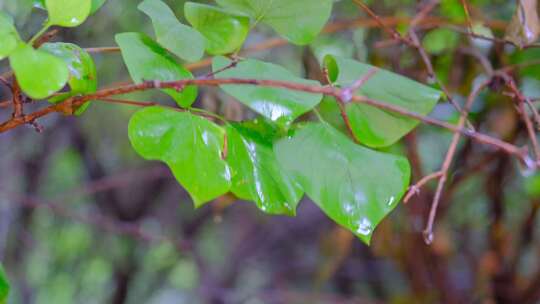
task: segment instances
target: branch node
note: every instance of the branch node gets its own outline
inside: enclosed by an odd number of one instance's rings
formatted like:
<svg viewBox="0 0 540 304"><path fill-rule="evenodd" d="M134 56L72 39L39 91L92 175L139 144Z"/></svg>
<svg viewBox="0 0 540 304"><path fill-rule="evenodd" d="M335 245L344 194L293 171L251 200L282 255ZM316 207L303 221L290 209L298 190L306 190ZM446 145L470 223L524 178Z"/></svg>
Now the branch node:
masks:
<svg viewBox="0 0 540 304"><path fill-rule="evenodd" d="M341 101L345 104L346 104L350 103L353 97L353 93L351 89L349 88L347 88L340 91L339 97L340 101Z"/></svg>
<svg viewBox="0 0 540 304"><path fill-rule="evenodd" d="M433 243L434 239L434 234L432 230L424 230L422 234L423 234L424 241L426 244L427 245L431 245Z"/></svg>
<svg viewBox="0 0 540 304"><path fill-rule="evenodd" d="M33 120L28 123L35 128L33 129L38 133L43 133L44 131L44 127L37 122L36 120Z"/></svg>

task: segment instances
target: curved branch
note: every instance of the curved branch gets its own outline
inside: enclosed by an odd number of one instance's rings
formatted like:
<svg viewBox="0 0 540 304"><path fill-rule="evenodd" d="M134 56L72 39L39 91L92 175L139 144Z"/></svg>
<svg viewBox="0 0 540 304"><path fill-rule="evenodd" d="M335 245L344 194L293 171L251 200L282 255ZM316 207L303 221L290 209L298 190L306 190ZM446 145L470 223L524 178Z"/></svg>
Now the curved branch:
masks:
<svg viewBox="0 0 540 304"><path fill-rule="evenodd" d="M341 99L344 93L342 89L312 85L306 85L297 83L273 80L245 79L236 78L208 79L188 79L168 82L152 81L148 81L138 84L132 84L101 90L93 94L69 98L58 104L50 106L27 115L19 117L15 117L1 124L0 125L0 134L22 125L35 122L35 120L56 112L68 115L72 115L77 108L86 102L138 91L143 91L151 89L162 89L166 88L180 90L187 86L193 85L198 86L218 86L230 84L243 85L251 85L280 88L317 94L321 94ZM526 151L521 148L503 141L499 139L486 135L474 131L410 111L404 108L391 104L361 96L356 95L351 97L350 102L365 104L384 110L399 114L422 122L428 124L444 128L449 130L472 138L479 142L486 144L501 150L509 154L516 156L521 160L526 159Z"/></svg>

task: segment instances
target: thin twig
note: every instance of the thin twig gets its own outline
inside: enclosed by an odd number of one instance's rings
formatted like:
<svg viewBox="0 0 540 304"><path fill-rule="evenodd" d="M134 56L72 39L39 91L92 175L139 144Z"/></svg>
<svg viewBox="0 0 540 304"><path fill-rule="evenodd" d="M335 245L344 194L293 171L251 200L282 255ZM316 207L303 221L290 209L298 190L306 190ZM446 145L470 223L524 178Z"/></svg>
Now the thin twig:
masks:
<svg viewBox="0 0 540 304"><path fill-rule="evenodd" d="M429 214L428 221L425 229L423 233L425 242L430 245L433 241L433 231L434 223L444 187L447 179L450 167L454 159L458 144L461 138L461 133L456 132L453 137L447 153L440 171L441 176L440 177ZM458 123L458 127L463 128L465 125L467 116L474 102L481 91L491 84L492 79L490 77L483 82L472 91L468 98L464 108L464 111L461 115Z"/></svg>
<svg viewBox="0 0 540 304"><path fill-rule="evenodd" d="M404 203L406 203L415 195L419 193L420 193L420 189L426 184L432 180L436 179L441 177L443 173L442 171L438 171L436 172L435 172L425 176L419 181L415 184L409 187L409 189L404 199L403 200Z"/></svg>
<svg viewBox="0 0 540 304"><path fill-rule="evenodd" d="M16 78L14 78L13 81L12 88L13 108L13 112L12 117L14 118L18 118L22 116L23 116L23 108L22 93L19 85Z"/></svg>
<svg viewBox="0 0 540 304"><path fill-rule="evenodd" d="M383 19L376 14L364 3L360 0L353 0L354 3L360 7L377 22L381 28L385 30L390 36L397 40L403 41L406 40L399 32L392 27L388 26L383 20Z"/></svg>
<svg viewBox="0 0 540 304"><path fill-rule="evenodd" d="M528 98L524 96L518 88L513 78L507 73L500 72L496 74L500 76L504 79L507 86L512 92L514 96L518 102L518 110L522 117L527 129L531 143L532 144L536 162L536 167L540 166L540 148L536 134L534 126L526 110L526 104L532 104ZM532 112L536 112L536 116L538 116L538 112L534 111Z"/></svg>
<svg viewBox="0 0 540 304"><path fill-rule="evenodd" d="M473 33L473 24L471 18L469 7L467 1L468 0L461 0L461 1L465 14L467 25L470 33Z"/></svg>
<svg viewBox="0 0 540 304"><path fill-rule="evenodd" d="M369 7L359 0L352 0L359 6L387 31L396 41L399 41L408 46L417 50L427 71L429 79L434 80L442 90L446 98L459 113L463 114L463 111L459 105L451 96L450 92L442 82L437 77L430 58L417 35L415 29L415 25L421 23L424 18L439 4L438 0L430 1L413 19L413 23L410 28L408 37L404 37L398 33L395 29L387 26L382 22L382 18L372 11ZM474 129L472 123L467 119L466 121L467 125L470 129Z"/></svg>

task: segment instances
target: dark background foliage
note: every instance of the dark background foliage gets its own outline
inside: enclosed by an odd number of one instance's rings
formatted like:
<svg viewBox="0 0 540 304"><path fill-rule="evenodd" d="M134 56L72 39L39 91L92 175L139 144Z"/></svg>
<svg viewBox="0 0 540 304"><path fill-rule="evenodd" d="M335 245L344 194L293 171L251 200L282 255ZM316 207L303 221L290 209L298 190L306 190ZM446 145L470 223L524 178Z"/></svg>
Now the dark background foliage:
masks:
<svg viewBox="0 0 540 304"><path fill-rule="evenodd" d="M425 245L422 234L434 191L432 183L406 205L400 205L377 229L370 248L332 222L312 204L301 203L297 217L268 216L258 211L252 203L240 202L228 195L195 211L189 198L162 164L142 161L132 150L127 137L127 123L135 108L96 103L81 117L50 116L40 121L45 131L37 134L30 125L0 135L0 253L12 286L11 303L427 303L536 303L540 298L540 265L536 234L539 187L512 157L466 140L461 143L441 205L433 245ZM360 19L359 25L331 34L324 34L309 47L284 45L250 55L280 64L300 75L316 79L320 77L318 57L329 52L351 56L428 84L430 80L415 49L394 42L351 1L337 1L331 23ZM466 27L461 1L443 1L431 14L435 21L421 26L419 31L440 79L449 87L457 100L462 103L473 85L485 77L482 63L469 53L478 51L496 68L539 59L540 52L534 48L522 50L474 39L457 32L432 34L448 20ZM137 9L138 0L109 0L102 9L78 29L62 29L54 40L74 42L84 47L114 46L114 33L129 31L152 32L151 24ZM518 143L526 143L526 131L514 110L511 99L503 94L484 93L470 116L478 130ZM423 125L391 149L407 155L412 164L414 180L439 169L452 133ZM495 35L501 36L515 9L514 1L470 1L473 20L487 21ZM232 99L213 89L204 89L196 104L235 120L254 116ZM0 0L0 7L14 14L25 39L37 30L45 17L39 10L28 11L24 0ZM101 87L129 79L118 52L94 55ZM407 22L422 6L422 1L384 1L372 1L371 8L382 16L405 20L397 25L398 30L406 30ZM538 66L529 65L515 72L522 91L531 98L540 97ZM431 116L454 122L459 114L446 103L439 104ZM275 37L272 31L259 27L248 39L247 48ZM130 98L140 100L158 100L152 93L131 94ZM167 1L182 17L183 0ZM6 107L0 108L1 120L8 119L12 112ZM6 88L0 86L0 101L9 97ZM8 69L4 62L0 72Z"/></svg>

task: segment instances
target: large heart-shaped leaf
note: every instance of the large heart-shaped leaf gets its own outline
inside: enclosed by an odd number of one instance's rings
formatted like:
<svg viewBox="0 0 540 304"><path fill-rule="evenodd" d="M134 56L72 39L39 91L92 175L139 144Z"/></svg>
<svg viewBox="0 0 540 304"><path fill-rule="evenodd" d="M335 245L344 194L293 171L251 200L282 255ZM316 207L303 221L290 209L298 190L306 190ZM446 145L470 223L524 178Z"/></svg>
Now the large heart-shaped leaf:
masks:
<svg viewBox="0 0 540 304"><path fill-rule="evenodd" d="M313 109L322 100L322 95L277 88L257 86L235 85L224 85L220 87L226 92L248 106L255 111L269 119L283 125L291 122L301 115ZM256 60L250 59L238 63L236 67L217 73L216 78L232 78L255 79L278 80L310 85L320 85L315 81L303 79L295 76L285 68L277 65ZM217 71L229 65L231 61L224 57L214 57L213 70Z"/></svg>
<svg viewBox="0 0 540 304"><path fill-rule="evenodd" d="M331 15L333 0L319 0L315 1L311 0L215 0L218 4L226 8L245 14L253 19L255 23L262 22L269 25L291 42L302 45L310 42L319 34Z"/></svg>
<svg viewBox="0 0 540 304"><path fill-rule="evenodd" d="M253 121L240 124L236 124L226 127L229 151L227 161L230 166L233 175L231 191L240 198L247 200L254 201L261 210L270 214L276 214L295 215L297 205L303 194L302 188L288 175L280 168L273 150L273 140L276 136L275 131L266 123L258 121Z"/></svg>
<svg viewBox="0 0 540 304"><path fill-rule="evenodd" d="M205 41L203 36L196 30L179 22L173 12L166 4L159 0L145 0L137 7L151 18L155 31L158 43L182 59L189 61L194 61L198 60L203 56L205 47Z"/></svg>
<svg viewBox="0 0 540 304"><path fill-rule="evenodd" d="M10 63L21 89L30 97L36 99L42 99L51 95L64 87L69 77L69 71L65 62L61 59L44 51L39 50L35 50L30 46L23 43L20 43L16 50L10 56Z"/></svg>
<svg viewBox="0 0 540 304"><path fill-rule="evenodd" d="M225 132L222 128L207 120L186 112L180 112L160 107L151 107L138 111L131 119L129 125L129 138L134 149L144 158L150 160L159 160L165 162L171 169L178 182L190 193L196 207L197 207L228 192L230 188L231 173L228 166L222 158Z"/></svg>
<svg viewBox="0 0 540 304"><path fill-rule="evenodd" d="M349 229L364 241L369 244L373 231L378 224L397 204L406 190L410 177L410 167L408 161L402 157L371 150L355 144L344 135L326 123L310 123L298 130L293 137L280 140L275 146L274 150L282 168L290 173L301 185L306 193L328 216L341 225Z"/></svg>
<svg viewBox="0 0 540 304"><path fill-rule="evenodd" d="M442 92L429 87L407 78L391 72L380 69L354 94L365 96L379 101L396 105L408 110L424 115L429 114L441 97ZM362 144L372 147L382 147L391 145L409 132L420 123L416 120L369 106L361 104L348 104L347 111L353 131ZM374 67L351 59L327 56L324 61L328 69L330 78L336 86L345 87L350 86L369 72Z"/></svg>
<svg viewBox="0 0 540 304"><path fill-rule="evenodd" d="M170 81L193 78L193 75L188 70L176 63L173 57L163 48L147 36L141 33L124 33L116 35L116 43L120 46L123 59L134 82L139 83L148 80ZM193 86L188 86L180 92L172 89L164 89L163 91L170 95L181 107L189 107L194 101L197 95L197 88Z"/></svg>
<svg viewBox="0 0 540 304"><path fill-rule="evenodd" d="M20 41L20 39L17 31L13 24L13 19L5 13L0 11L0 60L10 55L17 47Z"/></svg>
<svg viewBox="0 0 540 304"><path fill-rule="evenodd" d="M213 55L218 55L231 53L237 51L243 44L249 32L250 22L249 18L232 14L222 9L208 5L191 2L186 2L184 10L186 19L190 22L192 26L203 34L206 39L206 48L207 52Z"/></svg>
<svg viewBox="0 0 540 304"><path fill-rule="evenodd" d="M3 268L1 264L0 265L0 304L6 304L7 302L10 287Z"/></svg>
<svg viewBox="0 0 540 304"><path fill-rule="evenodd" d="M46 9L48 10L49 17L48 24L66 27L75 27L81 24L86 20L89 15L91 11L92 4L92 0L45 0Z"/></svg>
<svg viewBox="0 0 540 304"><path fill-rule="evenodd" d="M67 64L70 74L69 80L68 81L71 91L49 99L50 102L57 103L69 97L79 94L85 94L94 93L97 88L97 77L96 68L92 58L87 52L75 44L58 42L60 43L45 43L40 49L61 58ZM75 112L80 115L90 104L86 103Z"/></svg>

